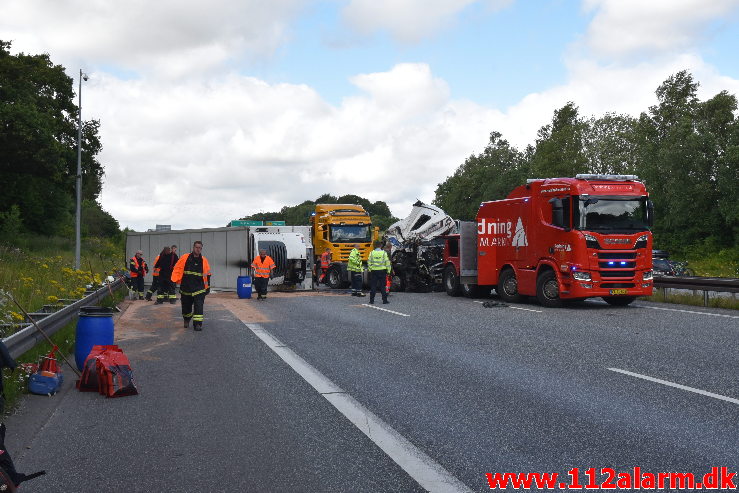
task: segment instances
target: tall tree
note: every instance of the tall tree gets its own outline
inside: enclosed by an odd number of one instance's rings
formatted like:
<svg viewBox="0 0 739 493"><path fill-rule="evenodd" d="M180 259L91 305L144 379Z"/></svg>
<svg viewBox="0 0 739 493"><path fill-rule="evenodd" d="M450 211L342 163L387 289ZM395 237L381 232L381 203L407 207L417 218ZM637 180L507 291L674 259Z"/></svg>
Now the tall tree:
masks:
<svg viewBox="0 0 739 493"><path fill-rule="evenodd" d="M487 146L481 154L468 157L455 173L437 186L433 203L441 208L450 216L463 220L474 220L481 202L505 198L513 188L524 183L527 173L527 168L523 155L497 132L491 132Z"/></svg>
<svg viewBox="0 0 739 493"><path fill-rule="evenodd" d="M10 55L11 43L0 40L0 169L4 182L4 197L0 204L0 213L9 211L13 205L18 206L24 227L29 230L49 234L68 228L72 220L75 194L77 123L78 109L74 103L73 80L67 76L62 66L53 64L48 55ZM97 134L99 122L85 122L83 136L83 195L90 200L96 199L101 189L102 169L95 157L102 147Z"/></svg>
<svg viewBox="0 0 739 493"><path fill-rule="evenodd" d="M588 168L586 156L584 150L587 125L579 116L577 106L569 101L566 105L554 112L552 122L539 130L530 164L531 174L533 178L560 177L568 177L580 173L586 172Z"/></svg>
<svg viewBox="0 0 739 493"><path fill-rule="evenodd" d="M698 84L687 71L681 71L667 79L656 91L658 102L639 118L640 155L640 173L647 183L656 208L655 236L659 246L681 250L688 245L707 243L713 246L733 246L736 242L737 219L736 198L738 152L736 147L737 123L734 113L737 108L736 98L723 91L706 102L700 102L697 96Z"/></svg>

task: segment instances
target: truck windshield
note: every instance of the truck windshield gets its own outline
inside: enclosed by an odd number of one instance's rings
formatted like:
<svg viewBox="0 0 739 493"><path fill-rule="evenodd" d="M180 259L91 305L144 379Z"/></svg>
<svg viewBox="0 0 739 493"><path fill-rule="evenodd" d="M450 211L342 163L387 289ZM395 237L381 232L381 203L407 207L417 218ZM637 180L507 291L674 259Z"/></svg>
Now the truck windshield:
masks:
<svg viewBox="0 0 739 493"><path fill-rule="evenodd" d="M626 232L645 231L649 230L647 212L647 197L597 196L580 196L577 202L579 206L573 209L573 221L577 229L584 230L619 232Z"/></svg>
<svg viewBox="0 0 739 493"><path fill-rule="evenodd" d="M330 230L330 241L333 243L366 243L370 241L370 225L331 225Z"/></svg>

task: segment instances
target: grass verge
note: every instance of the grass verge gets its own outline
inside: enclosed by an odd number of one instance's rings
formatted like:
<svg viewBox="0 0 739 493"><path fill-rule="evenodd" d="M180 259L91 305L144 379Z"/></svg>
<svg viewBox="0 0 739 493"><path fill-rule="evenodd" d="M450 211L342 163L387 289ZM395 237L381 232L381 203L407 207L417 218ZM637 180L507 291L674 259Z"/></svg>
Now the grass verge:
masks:
<svg viewBox="0 0 739 493"><path fill-rule="evenodd" d="M682 293L671 293L668 289L666 292L664 288L656 288L653 296L640 298L641 300L662 303L679 304L704 307L704 298L703 294ZM709 296L708 303L708 307L728 309L739 310L739 300L732 297L725 297Z"/></svg>

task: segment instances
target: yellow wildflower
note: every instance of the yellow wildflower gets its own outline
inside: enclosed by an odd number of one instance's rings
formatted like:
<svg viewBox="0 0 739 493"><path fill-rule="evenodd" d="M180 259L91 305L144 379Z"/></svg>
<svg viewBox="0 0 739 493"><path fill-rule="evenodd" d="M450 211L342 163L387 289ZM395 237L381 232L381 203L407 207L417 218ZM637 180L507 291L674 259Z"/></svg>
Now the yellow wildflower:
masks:
<svg viewBox="0 0 739 493"><path fill-rule="evenodd" d="M11 315L14 320L22 321L25 317L17 312L11 311Z"/></svg>
<svg viewBox="0 0 739 493"><path fill-rule="evenodd" d="M59 300L59 298L57 296L51 295L47 297L47 301L48 301L53 304L58 302Z"/></svg>

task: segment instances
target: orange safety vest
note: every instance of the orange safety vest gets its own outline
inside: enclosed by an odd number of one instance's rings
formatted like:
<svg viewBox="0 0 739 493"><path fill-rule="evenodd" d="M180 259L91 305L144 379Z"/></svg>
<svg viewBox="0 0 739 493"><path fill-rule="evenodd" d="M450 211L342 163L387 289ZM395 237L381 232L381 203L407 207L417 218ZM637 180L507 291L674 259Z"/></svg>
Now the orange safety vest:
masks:
<svg viewBox="0 0 739 493"><path fill-rule="evenodd" d="M145 260L141 258L139 264L139 260L135 256L130 259L130 274L131 278L135 278L139 276L138 271L140 269L145 273L142 276L146 274L147 266Z"/></svg>
<svg viewBox="0 0 739 493"><path fill-rule="evenodd" d="M156 267L156 265L160 257L158 254L156 258L155 259L154 264L155 266L152 275L155 276L159 276L161 267Z"/></svg>
<svg viewBox="0 0 739 493"><path fill-rule="evenodd" d="M322 269L326 269L328 268L330 264L329 260L330 254L329 252L324 252L321 256L321 267Z"/></svg>
<svg viewBox="0 0 739 493"><path fill-rule="evenodd" d="M208 279L211 274L208 259L204 256L202 256L203 266L202 264L203 273L196 273L188 272L184 270L186 263L190 253L188 253L179 258L178 262L175 264L170 278L172 282L180 285L183 275L187 274L194 275L202 275L204 284L204 290L209 289L209 284ZM200 293L192 293L196 295Z"/></svg>
<svg viewBox="0 0 739 493"><path fill-rule="evenodd" d="M276 266L272 258L266 255L263 261L259 255L254 259L251 266L254 270L255 277L268 278L270 274L271 270L275 269Z"/></svg>

